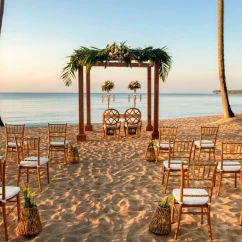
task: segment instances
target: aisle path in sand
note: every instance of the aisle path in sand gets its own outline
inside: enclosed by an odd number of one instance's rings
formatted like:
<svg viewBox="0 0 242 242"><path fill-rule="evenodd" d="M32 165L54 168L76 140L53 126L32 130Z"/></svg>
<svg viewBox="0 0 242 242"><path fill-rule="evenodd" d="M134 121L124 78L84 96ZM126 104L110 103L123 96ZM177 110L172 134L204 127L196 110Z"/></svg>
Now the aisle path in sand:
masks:
<svg viewBox="0 0 242 242"><path fill-rule="evenodd" d="M152 233L148 230L148 224L155 210L157 205L154 201L164 197L161 181L161 159L157 166L144 160L144 156L151 132L145 132L145 123L143 123L142 138L124 138L122 129L121 137L117 139L111 138L103 139L103 133L100 124L94 125L94 132L87 132L88 141L76 143L76 136L78 132L78 126L68 126L68 138L74 146L78 146L80 155L80 162L75 164L63 164L63 154L56 152L50 166L50 173L51 181L47 186L46 175L42 176L43 193L39 193L36 176L31 178L31 189L35 194L38 207L43 225L43 231L34 238L17 237L13 231L17 224L15 213L8 218L9 224L10 241L88 241L92 242L105 241L143 241L147 242L156 241L173 241L175 226L173 223L171 235L159 236ZM238 226L240 211L242 207L242 194L239 186L234 188L232 179L223 179L220 197L216 195L217 186L214 190L214 197L211 216L214 241L242 241L242 227ZM177 139L199 139L200 125L211 124L221 118L221 116L204 117L188 118L164 120L159 123L163 125L175 125L179 127ZM178 238L182 241L208 241L206 218L204 224L200 226L198 216L184 215L182 219ZM242 134L242 115L235 119L220 125L218 137L218 144L223 140L241 140ZM26 128L26 136L40 135L42 144L42 154L47 155L47 127ZM17 166L15 161L8 160L7 173L7 184L15 185L17 173ZM5 140L4 129L0 128L0 135L1 139L0 146L0 155L4 154L5 148ZM178 178L168 184L168 195L172 189L179 186ZM21 207L25 204L21 193ZM3 240L3 235L0 235L0 240ZM219 158L219 150L216 157Z"/></svg>

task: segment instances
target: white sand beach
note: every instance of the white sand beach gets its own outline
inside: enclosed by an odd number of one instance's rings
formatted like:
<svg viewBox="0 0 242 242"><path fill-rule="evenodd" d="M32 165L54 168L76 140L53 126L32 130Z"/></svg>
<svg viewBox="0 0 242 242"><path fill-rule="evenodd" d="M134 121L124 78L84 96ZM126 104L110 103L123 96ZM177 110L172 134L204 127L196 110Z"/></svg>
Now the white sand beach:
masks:
<svg viewBox="0 0 242 242"><path fill-rule="evenodd" d="M48 186L46 176L42 176L43 190L41 194L38 189L37 177L31 176L30 188L35 195L43 227L39 235L31 238L19 237L14 231L17 226L16 212L9 216L9 241L47 241L51 242L60 241L84 241L88 242L115 241L143 242L160 241L174 241L175 222L172 226L172 232L168 235L156 235L149 231L148 224L157 206L155 201L165 197L161 183L161 176L162 156L158 164L147 162L144 157L147 145L150 141L151 132L145 132L145 121L143 123L141 138L131 137L126 139L122 130L121 137L116 139L112 137L104 139L101 124L93 125L94 131L87 133L87 141L76 143L76 137L78 130L78 126L68 126L68 139L73 145L78 147L80 155L80 162L64 164L63 153L55 153L50 165L50 182ZM242 207L242 192L239 185L234 189L234 179L224 178L220 194L216 195L217 185L214 190L211 214L213 241L242 241L242 228L239 224L239 218ZM178 126L178 139L194 140L199 138L200 125L213 124L223 116L207 116L201 117L172 119L160 121L160 125ZM178 241L208 241L208 234L205 216L204 224L200 225L199 216L183 215L178 236ZM225 140L236 140L241 141L242 133L242 115L238 114L236 118L220 124L217 146L217 159L219 160L220 141ZM40 136L42 155L47 155L47 127L26 127L26 136ZM17 164L15 160L7 159L7 184L15 186L17 175ZM4 155L5 149L5 139L4 128L0 128L0 155ZM172 189L179 186L179 177L169 182L167 195L171 193ZM21 207L24 206L23 194L21 192ZM0 234L0 241L4 240L4 236Z"/></svg>

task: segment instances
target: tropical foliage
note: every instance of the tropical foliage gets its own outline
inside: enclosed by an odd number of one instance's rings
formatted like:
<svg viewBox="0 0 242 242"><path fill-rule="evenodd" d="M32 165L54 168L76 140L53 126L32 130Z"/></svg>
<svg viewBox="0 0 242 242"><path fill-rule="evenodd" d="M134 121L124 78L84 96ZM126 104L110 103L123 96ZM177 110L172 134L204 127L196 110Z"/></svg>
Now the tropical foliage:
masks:
<svg viewBox="0 0 242 242"><path fill-rule="evenodd" d="M102 86L101 85L102 91L111 91L114 87L114 82L110 81L111 80L107 80L105 81L104 82Z"/></svg>
<svg viewBox="0 0 242 242"><path fill-rule="evenodd" d="M99 49L95 47L88 48L81 46L79 50L74 50L74 52L70 57L69 55L70 60L64 68L63 68L61 77L63 80L66 86L70 86L72 83L72 79L75 79L75 72L78 70L79 66L86 66L88 72L91 68L91 67L99 63L104 63L106 69L109 62L120 62L125 63L127 67L131 67L131 63L134 61L140 63L149 62L152 66L154 62L159 64L159 74L163 81L166 79L170 70L172 60L170 55L166 51L166 47L160 48L147 47L143 49L141 48L132 49L130 46L125 45L126 42L121 42L119 46L115 41L112 45L108 45L103 49Z"/></svg>
<svg viewBox="0 0 242 242"><path fill-rule="evenodd" d="M167 196L167 197L162 199L159 204L160 207L163 208L169 208L172 201L173 201L173 197L171 195Z"/></svg>
<svg viewBox="0 0 242 242"><path fill-rule="evenodd" d="M24 194L25 208L33 208L35 205L35 197L31 195L30 188L29 189L29 184L24 184L26 183L22 182L22 190Z"/></svg>
<svg viewBox="0 0 242 242"><path fill-rule="evenodd" d="M132 81L131 81L128 86L128 89L132 90L136 89L140 89L141 88L141 84L136 80Z"/></svg>
<svg viewBox="0 0 242 242"><path fill-rule="evenodd" d="M1 34L2 22L3 18L4 8L4 0L0 0L0 36Z"/></svg>

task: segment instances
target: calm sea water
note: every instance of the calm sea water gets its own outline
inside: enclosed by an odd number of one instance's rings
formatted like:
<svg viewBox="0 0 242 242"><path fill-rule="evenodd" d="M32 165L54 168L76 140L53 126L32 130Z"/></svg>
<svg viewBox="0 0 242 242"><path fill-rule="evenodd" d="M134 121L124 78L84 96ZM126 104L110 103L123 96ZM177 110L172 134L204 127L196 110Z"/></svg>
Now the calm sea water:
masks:
<svg viewBox="0 0 242 242"><path fill-rule="evenodd" d="M28 126L45 126L49 122L76 124L78 123L78 94L60 93L0 93L0 112L3 122L15 124L25 124ZM222 114L221 96L213 94L160 94L159 103L159 119L186 117L202 116L211 115ZM102 104L102 97L103 93L96 93L91 95L91 123L101 123L103 111L107 108L107 104L106 99ZM133 102L132 98L128 103L128 93L115 93L115 102L111 101L110 107L119 110L120 113L124 113L125 110L133 106ZM229 95L229 99L233 112L238 113L242 113L242 95ZM142 94L142 102L138 98L136 107L142 111L143 120L146 120L146 94ZM152 106L152 113L153 111L153 104Z"/></svg>

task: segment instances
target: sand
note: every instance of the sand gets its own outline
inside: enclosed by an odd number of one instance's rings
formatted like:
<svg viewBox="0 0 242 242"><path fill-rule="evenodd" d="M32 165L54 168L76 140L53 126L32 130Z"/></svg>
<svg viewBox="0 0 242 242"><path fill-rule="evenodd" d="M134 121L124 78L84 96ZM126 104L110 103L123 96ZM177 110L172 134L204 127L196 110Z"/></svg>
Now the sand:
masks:
<svg viewBox="0 0 242 242"><path fill-rule="evenodd" d="M50 182L49 186L44 173L42 177L43 192L39 193L36 175L31 177L30 187L35 196L43 227L41 233L35 237L29 238L17 236L14 230L17 226L16 212L9 216L9 241L72 241L90 241L94 242L105 241L140 241L144 242L159 241L173 241L176 223L172 224L172 229L170 235L156 235L148 230L148 224L157 207L157 201L164 197L161 176L162 156L157 166L152 162L147 162L144 158L147 145L150 141L151 132L145 132L145 121L143 125L141 138L131 137L126 139L122 129L120 138L103 138L103 132L100 124L93 125L94 131L87 133L87 141L76 143L76 137L79 127L68 125L68 139L73 145L78 147L80 155L80 162L64 164L63 153L56 152L50 164ZM239 186L235 189L233 184L234 180L226 178L223 182L220 195L216 195L217 185L214 190L211 214L212 230L214 241L242 241L242 228L239 224L240 212L242 208L242 193ZM178 139L199 139L200 125L213 124L220 120L222 116L207 116L205 117L186 118L163 120L159 123L163 125L178 125ZM198 215L183 215L178 236L179 241L208 241L208 236L206 217L202 226ZM242 134L242 114L233 119L226 122L221 122L218 137L217 159L219 160L219 145L222 140L241 140ZM26 127L26 136L41 136L42 157L47 155L47 127ZM15 158L13 160L7 159L7 185L15 185L17 176L17 165ZM4 155L5 149L5 138L4 129L0 127L0 155ZM168 185L167 195L171 193L173 188L179 187L179 178L174 178ZM23 194L21 192L21 207L24 206ZM5 239L0 233L0 241Z"/></svg>

